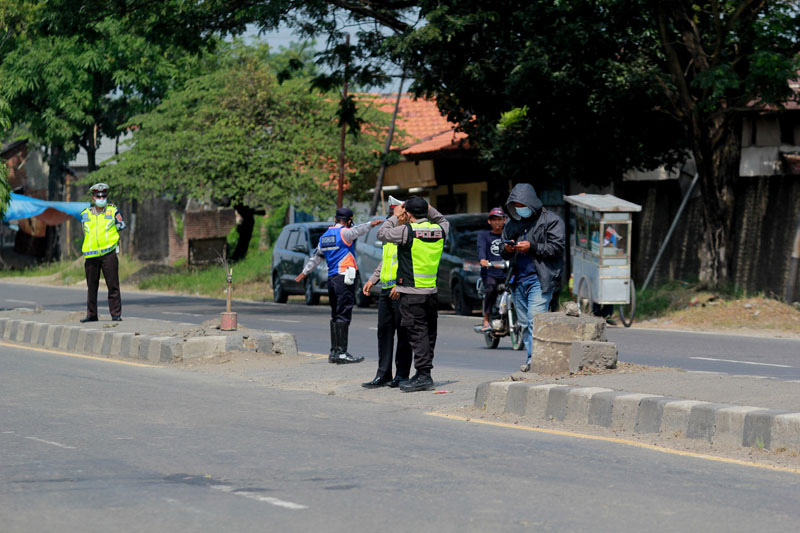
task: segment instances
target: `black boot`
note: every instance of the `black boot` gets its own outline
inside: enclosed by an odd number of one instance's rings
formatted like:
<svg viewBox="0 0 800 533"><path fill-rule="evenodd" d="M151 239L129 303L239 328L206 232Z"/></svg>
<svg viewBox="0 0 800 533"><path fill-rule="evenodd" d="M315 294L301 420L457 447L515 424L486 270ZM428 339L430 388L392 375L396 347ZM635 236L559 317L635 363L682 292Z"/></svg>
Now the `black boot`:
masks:
<svg viewBox="0 0 800 533"><path fill-rule="evenodd" d="M334 364L336 361L338 346L337 330L335 326L335 323L332 319L330 322L330 340L331 347L329 357L329 363Z"/></svg>
<svg viewBox="0 0 800 533"><path fill-rule="evenodd" d="M364 356L353 356L347 352L348 344L349 323L343 322L334 322L336 330L337 342L338 340L337 347L338 349L335 360L335 364L342 364L357 363L364 360Z"/></svg>

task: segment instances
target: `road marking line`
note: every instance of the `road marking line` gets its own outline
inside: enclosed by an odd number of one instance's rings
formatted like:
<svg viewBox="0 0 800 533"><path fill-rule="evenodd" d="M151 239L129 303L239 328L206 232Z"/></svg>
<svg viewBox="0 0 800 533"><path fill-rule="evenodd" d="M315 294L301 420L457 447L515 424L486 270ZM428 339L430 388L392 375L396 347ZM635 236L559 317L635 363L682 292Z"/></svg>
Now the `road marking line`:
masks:
<svg viewBox="0 0 800 533"><path fill-rule="evenodd" d="M223 485L211 485L210 488L234 495L239 496L258 501L293 510L299 510L308 509L308 506L278 499L273 497L264 496L258 493L242 490L234 490L234 487Z"/></svg>
<svg viewBox="0 0 800 533"><path fill-rule="evenodd" d="M30 304L32 305L37 303L38 302L32 301L23 300L11 299L5 299L6 301L15 303Z"/></svg>
<svg viewBox="0 0 800 533"><path fill-rule="evenodd" d="M45 348L0 342L0 346L4 346L21 349L54 354L78 358L88 359L131 366L154 368L160 368L159 366L126 361L101 357L58 351Z"/></svg>
<svg viewBox="0 0 800 533"><path fill-rule="evenodd" d="M70 446L55 442L37 438L35 437L23 437L26 439L36 441L42 443L48 444L54 446L67 449L77 449L76 447L72 446Z"/></svg>
<svg viewBox="0 0 800 533"><path fill-rule="evenodd" d="M162 311L161 314L170 315L176 315L189 316L198 317L202 317L205 315L193 313L177 312L170 312Z"/></svg>
<svg viewBox="0 0 800 533"><path fill-rule="evenodd" d="M702 357L690 357L690 359L711 361L722 362L734 363L754 365L759 366L765 366L785 368L793 368L792 366L788 365L762 363L747 361L732 360Z"/></svg>
<svg viewBox="0 0 800 533"><path fill-rule="evenodd" d="M715 456L693 452L672 449L635 441L624 439L584 434L558 430L522 426L506 423L488 421L441 413L428 412L427 415L448 419L493 426L519 430L523 430L553 435L622 444L664 453L713 461L758 468L793 474L800 474L800 469L771 465Z"/></svg>
<svg viewBox="0 0 800 533"><path fill-rule="evenodd" d="M270 318L266 318L263 320L270 321L280 322L291 323L300 323L302 322L297 320L279 319Z"/></svg>

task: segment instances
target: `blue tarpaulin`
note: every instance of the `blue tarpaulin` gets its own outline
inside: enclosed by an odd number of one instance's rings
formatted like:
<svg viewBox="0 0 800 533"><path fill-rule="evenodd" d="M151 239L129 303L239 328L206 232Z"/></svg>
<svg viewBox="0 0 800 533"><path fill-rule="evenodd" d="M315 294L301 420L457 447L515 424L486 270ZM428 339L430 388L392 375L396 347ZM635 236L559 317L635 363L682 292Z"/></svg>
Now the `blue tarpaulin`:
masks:
<svg viewBox="0 0 800 533"><path fill-rule="evenodd" d="M48 201L11 193L11 198L3 217L3 222L20 219L36 217L45 213L45 220L48 225L54 225L64 221L67 215L80 220L80 214L85 208L90 206L88 202L70 202Z"/></svg>

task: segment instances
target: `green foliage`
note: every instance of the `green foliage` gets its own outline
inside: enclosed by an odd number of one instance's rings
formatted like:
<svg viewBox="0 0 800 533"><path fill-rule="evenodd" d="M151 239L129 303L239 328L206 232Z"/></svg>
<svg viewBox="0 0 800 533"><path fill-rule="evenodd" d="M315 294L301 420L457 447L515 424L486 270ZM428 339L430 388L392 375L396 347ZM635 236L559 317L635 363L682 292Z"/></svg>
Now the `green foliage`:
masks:
<svg viewBox="0 0 800 533"><path fill-rule="evenodd" d="M249 48L238 43L221 53L210 71L188 81L185 88L171 92L156 109L133 119L128 125L135 128L130 150L119 155L114 163L103 167L95 178L119 187L126 196L139 197L169 193L177 197L191 196L204 200L228 199L233 205L261 208L291 201L311 212L328 209L333 199L333 190L329 185L338 168L339 138L336 117L336 97L310 92L307 79L293 79L278 83L274 69L265 61L266 47ZM365 189L367 177L374 174L379 162L380 140L374 130L388 122L385 114L369 109L366 134L350 141L347 148L346 174L353 194Z"/></svg>
<svg viewBox="0 0 800 533"><path fill-rule="evenodd" d="M5 160L0 159L0 220L5 212L9 201L10 187L8 180L8 171ZM10 127L10 120L8 119L9 111L7 103L0 97L0 133Z"/></svg>

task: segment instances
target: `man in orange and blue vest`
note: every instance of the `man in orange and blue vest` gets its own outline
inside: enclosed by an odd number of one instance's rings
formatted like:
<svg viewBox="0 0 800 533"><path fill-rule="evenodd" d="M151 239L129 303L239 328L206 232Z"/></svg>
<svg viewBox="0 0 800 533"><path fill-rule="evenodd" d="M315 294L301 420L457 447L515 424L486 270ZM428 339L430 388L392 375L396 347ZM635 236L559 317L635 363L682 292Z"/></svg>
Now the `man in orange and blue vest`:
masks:
<svg viewBox="0 0 800 533"><path fill-rule="evenodd" d="M348 353L348 343L349 329L355 297L357 267L355 257L355 240L369 231L371 227L380 224L383 220L376 220L353 227L353 211L347 208L340 208L336 211L334 224L320 237L318 246L307 262L302 272L294 279L299 283L315 269L324 257L328 268L328 280L327 284L331 314L330 328L331 336L331 350L329 356L329 363L344 364L360 362L364 360L364 356L354 356Z"/></svg>
<svg viewBox="0 0 800 533"><path fill-rule="evenodd" d="M85 260L85 272L88 290L87 303L87 316L79 321L83 323L98 321L97 300L100 272L102 271L108 290L108 303L112 321L121 321L121 301L118 270L119 232L127 227L116 205L106 203L110 186L104 183L97 183L90 188L92 204L81 212L81 218L84 235L82 250Z"/></svg>

